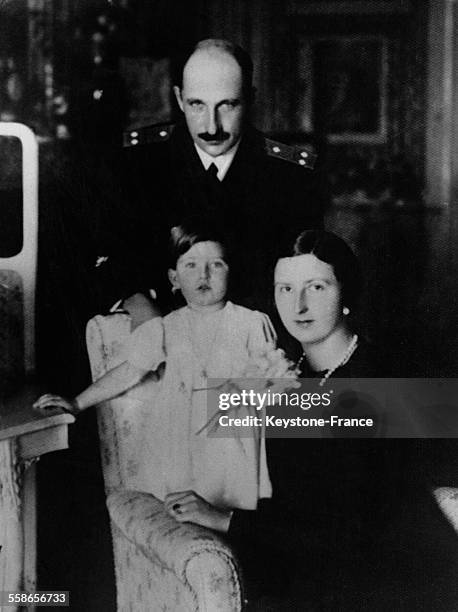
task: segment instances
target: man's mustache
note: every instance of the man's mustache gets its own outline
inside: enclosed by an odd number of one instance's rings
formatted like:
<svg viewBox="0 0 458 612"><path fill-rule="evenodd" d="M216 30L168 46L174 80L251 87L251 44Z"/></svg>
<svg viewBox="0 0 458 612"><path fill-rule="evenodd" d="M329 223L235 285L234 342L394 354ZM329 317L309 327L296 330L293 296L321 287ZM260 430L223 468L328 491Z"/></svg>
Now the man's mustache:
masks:
<svg viewBox="0 0 458 612"><path fill-rule="evenodd" d="M211 142L209 141L216 142L214 141L222 142L230 138L230 134L223 131L224 130L219 130L213 134L206 133L208 132L198 134L198 137L203 140L207 142Z"/></svg>

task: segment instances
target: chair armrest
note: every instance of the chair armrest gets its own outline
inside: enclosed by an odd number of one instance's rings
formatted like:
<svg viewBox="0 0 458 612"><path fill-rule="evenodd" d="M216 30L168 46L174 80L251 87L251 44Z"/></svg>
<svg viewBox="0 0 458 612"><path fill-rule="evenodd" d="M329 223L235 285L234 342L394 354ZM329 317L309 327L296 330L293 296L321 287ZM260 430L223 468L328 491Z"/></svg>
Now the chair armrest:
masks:
<svg viewBox="0 0 458 612"><path fill-rule="evenodd" d="M111 492L107 499L108 510L111 518L127 539L140 549L144 555L152 561L172 570L179 579L205 600L205 604L200 603L199 610L241 610L242 597L238 566L231 549L219 535L205 528L192 524L179 524L164 511L163 503L153 496L146 493L118 489Z"/></svg>

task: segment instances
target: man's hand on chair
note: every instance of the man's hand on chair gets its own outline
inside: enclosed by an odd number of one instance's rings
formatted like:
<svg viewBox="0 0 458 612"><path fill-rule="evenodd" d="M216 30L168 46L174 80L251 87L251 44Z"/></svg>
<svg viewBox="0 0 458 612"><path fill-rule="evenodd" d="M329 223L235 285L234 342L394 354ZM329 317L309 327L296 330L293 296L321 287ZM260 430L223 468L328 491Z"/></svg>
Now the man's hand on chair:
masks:
<svg viewBox="0 0 458 612"><path fill-rule="evenodd" d="M142 293L135 293L123 301L123 309L128 312L131 318L131 330L133 330L147 321L156 317L163 316L159 308L156 300L146 296Z"/></svg>

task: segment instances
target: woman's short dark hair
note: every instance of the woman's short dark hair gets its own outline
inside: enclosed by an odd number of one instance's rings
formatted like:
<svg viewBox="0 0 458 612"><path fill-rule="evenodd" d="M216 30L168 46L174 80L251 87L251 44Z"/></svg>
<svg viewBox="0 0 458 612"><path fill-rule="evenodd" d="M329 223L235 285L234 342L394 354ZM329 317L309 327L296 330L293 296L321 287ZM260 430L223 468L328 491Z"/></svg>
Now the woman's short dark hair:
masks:
<svg viewBox="0 0 458 612"><path fill-rule="evenodd" d="M169 257L168 268L175 269L179 258L193 247L197 243L210 241L218 243L222 248L225 261L229 263L229 253L228 240L219 227L211 224L207 224L196 221L188 221L172 228L171 227L169 247Z"/></svg>
<svg viewBox="0 0 458 612"><path fill-rule="evenodd" d="M296 256L306 254L312 254L320 260L332 266L336 279L341 284L343 305L351 308L356 307L362 290L362 276L359 262L352 250L344 240L332 232L321 230L305 230L300 233L294 241L293 245L286 249L284 253L278 258Z"/></svg>

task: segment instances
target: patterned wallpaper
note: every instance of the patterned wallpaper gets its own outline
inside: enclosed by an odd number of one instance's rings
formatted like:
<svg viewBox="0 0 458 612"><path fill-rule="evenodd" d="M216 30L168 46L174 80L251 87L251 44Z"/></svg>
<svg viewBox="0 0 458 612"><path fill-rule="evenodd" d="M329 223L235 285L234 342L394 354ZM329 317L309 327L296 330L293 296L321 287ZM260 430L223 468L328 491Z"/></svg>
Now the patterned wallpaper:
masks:
<svg viewBox="0 0 458 612"><path fill-rule="evenodd" d="M360 200L375 203L394 201L402 204L419 200L424 178L427 3L421 2L411 3L410 12L397 15L379 14L374 17L366 14L333 15L332 11L315 16L309 12L306 16L289 11L287 2L255 0L245 3L235 0L201 0L209 29L214 35L230 38L241 44L252 54L255 66L255 82L257 94L254 117L259 128L286 142L308 142L316 146L322 162L325 179L334 198ZM310 88L310 76L307 65L297 64L308 57L299 51L304 38L329 37L340 35L357 37L361 35L382 36L387 42L386 142L363 143L349 141L344 144L328 144L322 135L301 132L296 113L298 106L303 108L304 83ZM357 94L365 97L363 90Z"/></svg>

